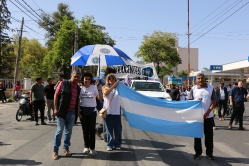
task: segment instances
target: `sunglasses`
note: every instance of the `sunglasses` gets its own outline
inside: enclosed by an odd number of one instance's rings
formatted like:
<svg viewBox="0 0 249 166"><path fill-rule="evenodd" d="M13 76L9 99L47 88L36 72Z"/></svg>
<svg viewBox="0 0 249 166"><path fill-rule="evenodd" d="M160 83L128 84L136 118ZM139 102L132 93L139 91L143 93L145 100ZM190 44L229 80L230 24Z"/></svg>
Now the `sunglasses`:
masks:
<svg viewBox="0 0 249 166"><path fill-rule="evenodd" d="M108 80L115 80L115 78L108 78Z"/></svg>

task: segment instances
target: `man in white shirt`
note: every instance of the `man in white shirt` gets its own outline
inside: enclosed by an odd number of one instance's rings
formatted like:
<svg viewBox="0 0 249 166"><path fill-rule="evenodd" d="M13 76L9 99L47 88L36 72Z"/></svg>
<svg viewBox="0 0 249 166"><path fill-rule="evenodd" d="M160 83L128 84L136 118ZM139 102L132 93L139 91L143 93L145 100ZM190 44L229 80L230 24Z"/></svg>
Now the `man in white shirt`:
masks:
<svg viewBox="0 0 249 166"><path fill-rule="evenodd" d="M205 139L206 153L207 157L211 160L214 160L213 153L213 130L214 122L213 115L214 117L213 110L216 104L216 99L215 92L213 86L209 85L210 84L205 83L205 77L203 73L199 73L198 75L197 73L197 85L193 86L190 92L190 94L191 98L195 100L199 100L202 102L203 110L204 116L203 114L204 122L204 129ZM194 141L194 146L195 152L194 159L199 159L202 153L202 147L201 138L195 138Z"/></svg>
<svg viewBox="0 0 249 166"><path fill-rule="evenodd" d="M220 83L220 87L216 90L216 96L217 96L216 100L218 104L218 108L219 106L218 110L219 120L224 120L224 117L226 113L228 101L228 92L226 87L224 87L224 83ZM221 115L221 110L223 106L223 115Z"/></svg>

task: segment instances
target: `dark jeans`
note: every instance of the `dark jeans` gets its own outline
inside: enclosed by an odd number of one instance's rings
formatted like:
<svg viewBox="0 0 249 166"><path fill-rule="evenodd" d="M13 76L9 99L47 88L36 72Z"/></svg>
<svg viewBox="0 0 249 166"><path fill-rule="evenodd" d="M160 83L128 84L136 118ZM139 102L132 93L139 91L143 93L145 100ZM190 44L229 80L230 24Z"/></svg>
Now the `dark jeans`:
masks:
<svg viewBox="0 0 249 166"><path fill-rule="evenodd" d="M227 109L227 101L225 100L219 100L219 104L218 111L219 118L224 117ZM223 106L223 116L221 116L221 110Z"/></svg>
<svg viewBox="0 0 249 166"><path fill-rule="evenodd" d="M33 106L35 115L35 121L38 122L38 108L40 110L40 114L41 122L44 122L44 115L45 105L45 101L43 100L36 100L32 102L34 103L33 104L34 108Z"/></svg>
<svg viewBox="0 0 249 166"><path fill-rule="evenodd" d="M82 112L80 112L82 117L81 122L83 133L84 143L84 147L87 148L91 148L89 149L94 150L95 148L95 136L96 116L97 116L96 112L91 113L93 114L87 115L83 115Z"/></svg>
<svg viewBox="0 0 249 166"><path fill-rule="evenodd" d="M1 97L3 103L5 99L6 102L6 99L5 92L0 92L0 95Z"/></svg>
<svg viewBox="0 0 249 166"><path fill-rule="evenodd" d="M239 127L243 127L243 117L244 111L245 109L244 104L234 104L233 107L233 112L230 122L231 126L235 118L238 118L239 122Z"/></svg>
<svg viewBox="0 0 249 166"><path fill-rule="evenodd" d="M213 133L214 119L212 118L206 118L208 119L204 119L204 129L205 139L206 155L212 155L213 153ZM194 141L194 145L195 153L198 154L202 154L202 147L201 138L195 138Z"/></svg>

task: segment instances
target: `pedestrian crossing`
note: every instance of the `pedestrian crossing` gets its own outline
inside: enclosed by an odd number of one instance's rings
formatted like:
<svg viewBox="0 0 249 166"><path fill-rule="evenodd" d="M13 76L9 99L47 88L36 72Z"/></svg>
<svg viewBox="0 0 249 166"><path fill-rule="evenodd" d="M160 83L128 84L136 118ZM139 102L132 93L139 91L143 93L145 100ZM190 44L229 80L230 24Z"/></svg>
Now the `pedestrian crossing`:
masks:
<svg viewBox="0 0 249 166"><path fill-rule="evenodd" d="M35 150L30 157L31 158L21 159L26 162L19 165L55 165L64 163L66 165L79 165L90 166L95 165L93 166L113 165L110 159L112 154L113 155L126 157L124 154L132 153L132 155L135 155L136 160L134 165L145 166L158 166L173 165L164 162L162 158L166 158L169 156L162 156L158 153L165 149L158 147L154 147L150 141L140 140L131 140L131 146L124 144L123 149L119 151L115 151L109 152L106 151L105 142L102 140L96 140L96 149L98 153L97 156L84 155L82 152L82 148L79 149L74 145L80 142L73 142L74 146L71 150L73 157L68 158L62 157L57 161L51 159L53 143L53 140L48 142L38 150ZM220 158L214 161L208 160L204 155L198 160L194 160L192 159L194 152L193 145L187 142L177 142L177 141L173 143L180 146L171 149L167 149L167 151L174 153L178 152L180 157L181 156L187 165L215 166L224 165L219 161L222 157L226 158L228 164L235 165L249 165L249 159L246 155L241 153L237 150L226 144L222 142L214 142L214 151L220 153L220 157L215 155L215 157ZM22 148L25 149L25 147L30 145L31 140L10 140L10 141L2 143L0 145L0 165L8 165L8 163L2 163L8 161L8 156L13 156L13 153L18 153L18 149ZM249 150L249 143L244 143L245 147L246 145ZM123 161L120 165L126 165ZM132 165L131 162L127 165ZM80 143L83 144L82 140ZM3 158L6 160L1 160Z"/></svg>

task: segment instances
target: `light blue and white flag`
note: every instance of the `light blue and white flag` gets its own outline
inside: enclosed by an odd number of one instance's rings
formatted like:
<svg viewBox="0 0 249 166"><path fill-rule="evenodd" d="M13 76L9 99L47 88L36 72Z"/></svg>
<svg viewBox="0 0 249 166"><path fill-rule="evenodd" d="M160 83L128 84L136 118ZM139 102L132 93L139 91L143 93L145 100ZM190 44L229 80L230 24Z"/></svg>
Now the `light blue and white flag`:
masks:
<svg viewBox="0 0 249 166"><path fill-rule="evenodd" d="M117 87L120 100L124 115L130 126L138 129L153 132L172 135L189 137L202 138L203 136L203 114L202 103L199 101L171 101L163 100L158 98L148 97L141 94L126 86L121 83Z"/></svg>

